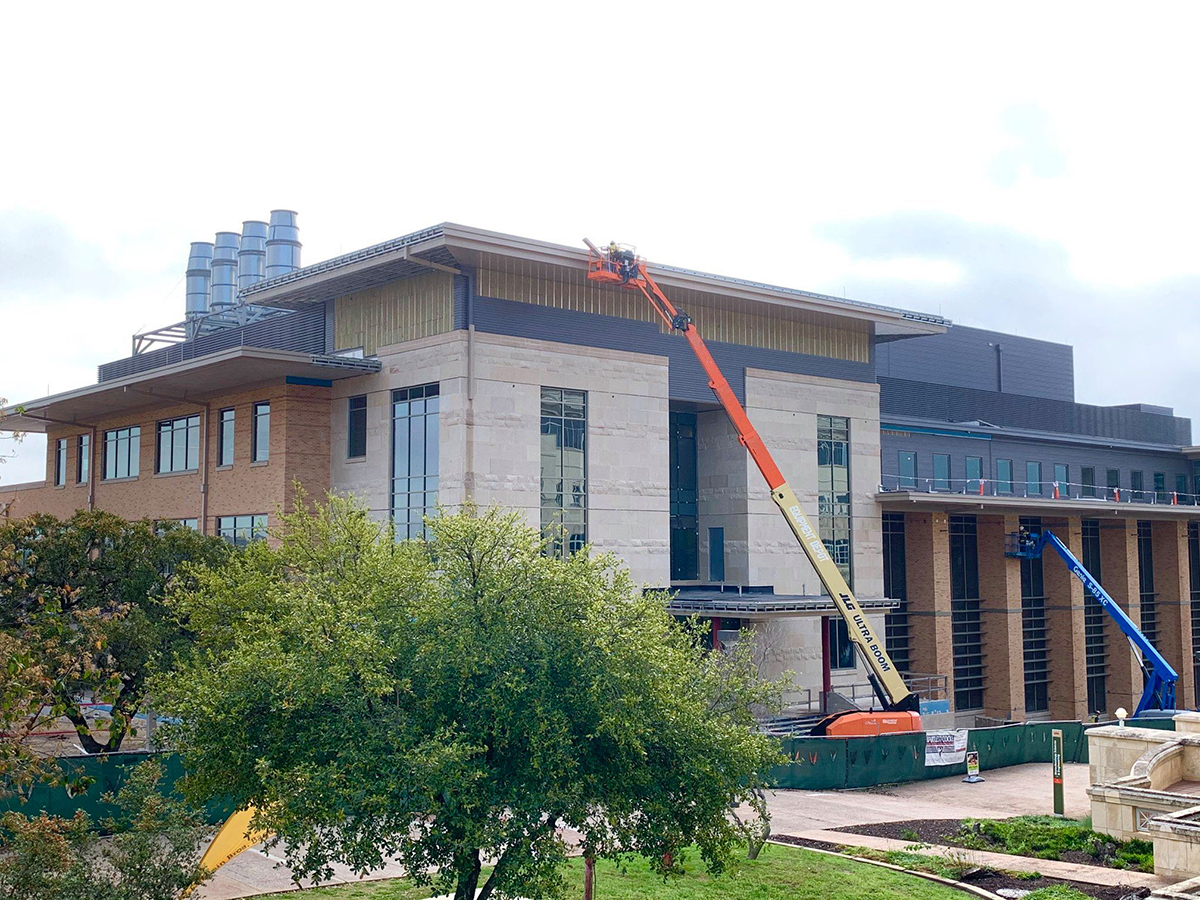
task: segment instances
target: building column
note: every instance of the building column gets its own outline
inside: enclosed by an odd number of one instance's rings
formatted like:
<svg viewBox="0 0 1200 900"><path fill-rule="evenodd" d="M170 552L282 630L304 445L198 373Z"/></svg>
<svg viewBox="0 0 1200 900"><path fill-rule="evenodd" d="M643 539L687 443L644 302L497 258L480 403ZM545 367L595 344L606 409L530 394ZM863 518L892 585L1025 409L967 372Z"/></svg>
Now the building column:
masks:
<svg viewBox="0 0 1200 900"><path fill-rule="evenodd" d="M1004 555L1005 535L1018 530L1020 518L1016 515L977 517L979 572L979 590L981 605L982 646L985 664L984 695L984 716L1013 721L1024 721L1024 678L1020 562Z"/></svg>
<svg viewBox="0 0 1200 900"><path fill-rule="evenodd" d="M1179 676L1176 688L1176 707L1189 710L1195 706L1195 693L1192 676L1193 646L1191 628L1190 581L1186 523L1181 521L1153 521L1152 526L1153 561L1158 622L1158 648Z"/></svg>
<svg viewBox="0 0 1200 900"><path fill-rule="evenodd" d="M1047 644L1049 668L1049 711L1051 718L1059 720L1081 720L1087 717L1087 692L1083 586L1055 552L1043 553L1043 578L1046 601ZM1077 559L1083 558L1081 518L1072 517L1062 522L1046 522L1045 526L1063 542Z"/></svg>
<svg viewBox="0 0 1200 900"><path fill-rule="evenodd" d="M1102 519L1100 529L1102 586L1136 625L1140 622L1140 599L1137 552L1137 523L1135 519ZM1105 624L1108 655L1107 704L1111 713L1121 706L1132 715L1144 688L1143 675L1137 659L1127 639L1112 619L1108 618Z"/></svg>
<svg viewBox="0 0 1200 900"><path fill-rule="evenodd" d="M947 676L947 696L953 702L954 685L950 585L948 516L941 512L905 514L905 544L908 612L910 627L910 659L912 672L916 674L937 674Z"/></svg>

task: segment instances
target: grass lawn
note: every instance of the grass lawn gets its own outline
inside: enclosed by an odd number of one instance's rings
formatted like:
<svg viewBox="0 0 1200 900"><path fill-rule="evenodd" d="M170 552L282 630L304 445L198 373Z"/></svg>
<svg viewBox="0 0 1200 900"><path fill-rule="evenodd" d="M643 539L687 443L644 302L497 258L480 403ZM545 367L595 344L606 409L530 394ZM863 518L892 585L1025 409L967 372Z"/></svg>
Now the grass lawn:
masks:
<svg viewBox="0 0 1200 900"><path fill-rule="evenodd" d="M629 861L623 873L612 862L598 862L595 890L596 900L636 900L662 898L674 900L856 900L878 900L882 897L898 900L963 900L970 895L916 877L797 848L768 845L756 862L742 860L731 871L719 876L707 876L698 857L684 863L693 873L664 883L640 860ZM402 879L309 890L285 896L306 900L422 900L431 894ZM582 897L582 861L572 858L568 870L568 897Z"/></svg>

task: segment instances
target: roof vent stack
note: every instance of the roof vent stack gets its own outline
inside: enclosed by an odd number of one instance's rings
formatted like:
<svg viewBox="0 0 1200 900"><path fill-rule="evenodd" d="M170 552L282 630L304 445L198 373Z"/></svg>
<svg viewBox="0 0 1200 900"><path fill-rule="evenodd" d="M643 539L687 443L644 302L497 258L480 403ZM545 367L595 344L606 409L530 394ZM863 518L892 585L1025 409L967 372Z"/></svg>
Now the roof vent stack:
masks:
<svg viewBox="0 0 1200 900"><path fill-rule="evenodd" d="M300 268L301 253L296 212L288 210L272 210L270 216L270 221L266 246L266 278L270 279L283 275Z"/></svg>
<svg viewBox="0 0 1200 900"><path fill-rule="evenodd" d="M243 290L265 279L266 263L266 243L268 235L268 222L249 220L243 223L240 245L238 252L238 291Z"/></svg>
<svg viewBox="0 0 1200 900"><path fill-rule="evenodd" d="M238 273L238 255L241 236L234 232L218 232L215 237L214 251L211 265L212 279L210 308L214 312L223 312L233 308L236 304Z"/></svg>
<svg viewBox="0 0 1200 900"><path fill-rule="evenodd" d="M209 242L191 242L186 274L186 319L193 319L204 315L209 311L210 305L212 272L211 267L214 251L214 244Z"/></svg>

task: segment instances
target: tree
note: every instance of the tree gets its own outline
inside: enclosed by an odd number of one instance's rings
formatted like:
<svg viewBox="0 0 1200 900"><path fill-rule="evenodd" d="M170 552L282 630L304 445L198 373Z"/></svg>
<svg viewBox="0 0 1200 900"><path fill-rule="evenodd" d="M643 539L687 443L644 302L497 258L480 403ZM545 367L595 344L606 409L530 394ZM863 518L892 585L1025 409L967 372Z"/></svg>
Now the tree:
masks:
<svg viewBox="0 0 1200 900"><path fill-rule="evenodd" d="M166 587L186 575L187 565L217 564L229 553L226 543L179 526L157 529L150 522L130 522L102 511L80 511L66 521L42 513L0 526L0 642L10 648L8 680L0 692L0 729L19 738L32 729L44 709L52 716L64 716L74 725L83 749L89 753L119 750L145 697L146 679L152 666L169 658L190 639L185 626L162 603ZM86 696L111 706L111 711L93 727L85 717L81 701ZM10 737L3 753L17 754Z"/></svg>
<svg viewBox="0 0 1200 900"><path fill-rule="evenodd" d="M666 614L664 594L639 592L612 556L577 553L564 560L544 552L544 540L517 514L471 509L429 520L430 540L399 543L348 501L331 498L326 506L285 516L278 546L256 545L173 594L172 602L199 633L194 655L155 689L180 722L172 737L184 754L193 799L223 796L257 809L256 823L278 836L296 878L327 875L334 860L365 873L393 855L419 882L453 890L455 897L550 897L561 892L562 825L579 831L585 855L642 854L665 873L682 869L685 848L695 844L709 869L721 870L740 836L728 813L731 804L750 798L780 754L774 742L756 731L749 709L773 691L758 681L747 652L734 657L706 654L693 634Z"/></svg>
<svg viewBox="0 0 1200 900"><path fill-rule="evenodd" d="M197 812L160 790L161 768L153 761L139 764L116 795L105 795L104 801L117 804L120 813L102 824L111 837L100 840L83 811L68 819L41 814L35 818L12 812L0 819L0 900L176 900L204 879L206 874L198 865L206 830Z"/></svg>

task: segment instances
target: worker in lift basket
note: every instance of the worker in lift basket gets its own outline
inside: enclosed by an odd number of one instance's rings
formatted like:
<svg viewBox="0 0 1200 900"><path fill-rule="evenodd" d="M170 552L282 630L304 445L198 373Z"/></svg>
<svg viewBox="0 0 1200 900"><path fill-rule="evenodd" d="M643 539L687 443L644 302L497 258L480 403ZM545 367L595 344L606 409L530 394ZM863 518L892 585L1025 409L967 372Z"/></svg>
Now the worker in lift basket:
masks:
<svg viewBox="0 0 1200 900"><path fill-rule="evenodd" d="M614 271L621 275L622 280L628 282L635 274L635 257L632 251L621 248L615 241L611 241L608 247L608 255Z"/></svg>

